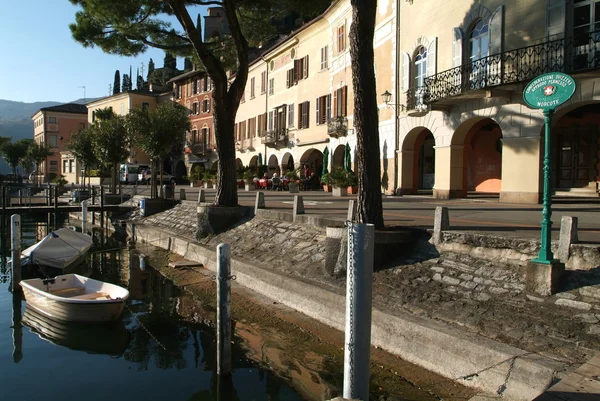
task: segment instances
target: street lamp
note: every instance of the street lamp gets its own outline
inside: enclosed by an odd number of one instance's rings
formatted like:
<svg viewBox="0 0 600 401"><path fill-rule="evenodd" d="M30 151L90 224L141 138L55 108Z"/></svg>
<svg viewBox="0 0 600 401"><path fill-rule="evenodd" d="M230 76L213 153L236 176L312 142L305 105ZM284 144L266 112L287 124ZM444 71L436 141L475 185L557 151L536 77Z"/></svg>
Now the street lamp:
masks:
<svg viewBox="0 0 600 401"><path fill-rule="evenodd" d="M386 106L396 108L396 107L401 111L405 110L407 106L400 104L390 103L392 95L387 89L381 96L383 101Z"/></svg>

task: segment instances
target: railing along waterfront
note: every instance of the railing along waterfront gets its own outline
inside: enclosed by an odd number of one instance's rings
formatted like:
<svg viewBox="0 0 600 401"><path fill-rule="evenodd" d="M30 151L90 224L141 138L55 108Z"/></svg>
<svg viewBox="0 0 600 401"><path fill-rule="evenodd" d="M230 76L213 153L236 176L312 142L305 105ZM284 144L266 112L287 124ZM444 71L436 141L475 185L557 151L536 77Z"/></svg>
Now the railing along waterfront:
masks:
<svg viewBox="0 0 600 401"><path fill-rule="evenodd" d="M474 90L485 89L527 81L541 74L552 72L578 73L600 68L600 31L596 31L516 49L493 55L450 69L426 78L423 87L413 88L408 91L407 108L412 110L421 105L425 105Z"/></svg>

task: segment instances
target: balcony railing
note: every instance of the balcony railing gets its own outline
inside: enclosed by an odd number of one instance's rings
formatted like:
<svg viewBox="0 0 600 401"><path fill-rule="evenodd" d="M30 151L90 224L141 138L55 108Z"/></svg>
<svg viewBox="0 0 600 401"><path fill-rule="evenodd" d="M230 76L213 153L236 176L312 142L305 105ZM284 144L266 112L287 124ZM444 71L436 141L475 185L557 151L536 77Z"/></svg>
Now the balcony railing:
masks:
<svg viewBox="0 0 600 401"><path fill-rule="evenodd" d="M288 142L288 128L278 128L278 129L267 131L262 139L262 143L270 147L278 147L287 146Z"/></svg>
<svg viewBox="0 0 600 401"><path fill-rule="evenodd" d="M213 151L211 144L197 143L196 144L192 144L190 147L192 155L193 154L205 154Z"/></svg>
<svg viewBox="0 0 600 401"><path fill-rule="evenodd" d="M600 31L596 31L563 39L546 42L489 56L442 72L425 79L425 87L415 89L413 97L408 96L407 103L413 102L417 106L421 100L424 104L428 104L476 90L493 88L498 86L523 82L542 74L551 72L580 73L595 69L600 68ZM420 99L417 94L420 89L423 93ZM406 108L411 109L408 103Z"/></svg>
<svg viewBox="0 0 600 401"><path fill-rule="evenodd" d="M344 116L337 116L329 119L327 122L328 135L336 138L347 135L348 125L348 119Z"/></svg>

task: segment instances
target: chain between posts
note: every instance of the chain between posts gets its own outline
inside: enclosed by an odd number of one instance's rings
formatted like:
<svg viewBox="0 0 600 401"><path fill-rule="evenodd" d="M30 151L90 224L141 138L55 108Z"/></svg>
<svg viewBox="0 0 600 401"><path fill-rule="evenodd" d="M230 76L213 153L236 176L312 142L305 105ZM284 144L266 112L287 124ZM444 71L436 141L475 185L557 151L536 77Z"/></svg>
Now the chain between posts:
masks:
<svg viewBox="0 0 600 401"><path fill-rule="evenodd" d="M348 231L348 243L349 245L347 250L348 254L347 277L347 284L349 286L349 300L350 306L349 310L350 334L350 338L348 342L349 361L350 369L350 377L354 377L354 369L355 365L354 356L354 313L354 268L356 264L354 252L354 247L356 246L352 228L353 222L349 220L344 223Z"/></svg>

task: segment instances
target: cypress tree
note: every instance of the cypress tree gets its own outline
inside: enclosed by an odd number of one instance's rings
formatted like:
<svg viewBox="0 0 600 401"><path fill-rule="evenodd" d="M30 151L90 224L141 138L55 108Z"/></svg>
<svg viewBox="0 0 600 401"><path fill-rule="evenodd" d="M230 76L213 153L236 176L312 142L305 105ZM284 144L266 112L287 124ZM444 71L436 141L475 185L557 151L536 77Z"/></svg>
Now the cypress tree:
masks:
<svg viewBox="0 0 600 401"><path fill-rule="evenodd" d="M125 92L130 91L131 89L131 79L129 75L127 74L123 74L122 87L122 91Z"/></svg>
<svg viewBox="0 0 600 401"><path fill-rule="evenodd" d="M171 55L171 54L167 52L165 53L164 62L164 66L165 68L169 68L173 70L176 70L176 58Z"/></svg>
<svg viewBox="0 0 600 401"><path fill-rule="evenodd" d="M143 89L144 87L144 81L143 77L139 74L139 69L138 67L136 74L137 78L136 83L136 89L139 90Z"/></svg>
<svg viewBox="0 0 600 401"><path fill-rule="evenodd" d="M115 71L114 80L112 94L117 94L121 92L121 88L120 83L121 79L120 78L120 71L118 70Z"/></svg>
<svg viewBox="0 0 600 401"><path fill-rule="evenodd" d="M152 74L154 72L155 68L154 62L153 62L152 58L151 58L148 65L147 81L150 82L151 82Z"/></svg>

